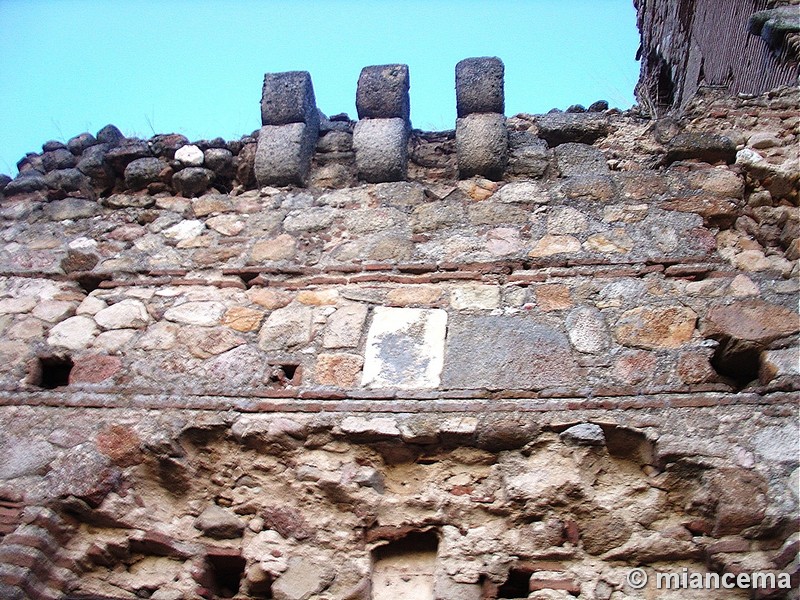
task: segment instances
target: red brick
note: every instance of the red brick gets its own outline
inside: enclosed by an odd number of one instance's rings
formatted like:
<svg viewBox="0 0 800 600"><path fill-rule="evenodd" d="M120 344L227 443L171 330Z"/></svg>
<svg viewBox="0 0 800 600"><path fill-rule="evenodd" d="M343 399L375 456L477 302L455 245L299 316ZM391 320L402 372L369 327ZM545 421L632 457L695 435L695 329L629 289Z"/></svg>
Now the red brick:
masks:
<svg viewBox="0 0 800 600"><path fill-rule="evenodd" d="M396 269L401 272L405 272L419 274L437 271L437 265L433 263L400 263L396 265Z"/></svg>
<svg viewBox="0 0 800 600"><path fill-rule="evenodd" d="M43 554L39 551L29 547L9 544L4 543L0 548L0 563L15 565L31 570L40 565L46 560Z"/></svg>
<svg viewBox="0 0 800 600"><path fill-rule="evenodd" d="M750 543L746 539L739 537L733 537L729 538L723 539L709 545L706 549L708 554L727 553L738 553L750 551Z"/></svg>
<svg viewBox="0 0 800 600"><path fill-rule="evenodd" d="M579 584L573 580L569 579L538 579L533 576L529 583L529 591L536 591L548 589L557 590L562 590L574 595L580 594L581 589Z"/></svg>
<svg viewBox="0 0 800 600"><path fill-rule="evenodd" d="M338 265L330 265L323 268L323 272L328 273L330 272L335 273L355 273L360 271L361 269L360 265L346 264L342 264Z"/></svg>
<svg viewBox="0 0 800 600"><path fill-rule="evenodd" d="M16 545L29 547L43 552L47 554L55 552L59 547L58 543L49 533L44 530L38 529L42 532L37 535L15 532L6 536L3 541L3 545Z"/></svg>

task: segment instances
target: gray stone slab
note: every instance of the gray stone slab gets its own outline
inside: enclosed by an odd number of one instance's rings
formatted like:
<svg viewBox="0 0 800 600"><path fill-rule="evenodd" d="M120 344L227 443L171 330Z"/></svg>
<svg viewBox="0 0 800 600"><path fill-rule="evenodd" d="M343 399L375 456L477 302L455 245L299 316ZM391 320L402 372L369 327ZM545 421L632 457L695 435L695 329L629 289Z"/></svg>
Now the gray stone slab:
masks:
<svg viewBox="0 0 800 600"><path fill-rule="evenodd" d="M393 118L401 118L408 121L410 114L409 87L409 70L407 65L399 64L368 66L363 68L360 74L357 87L356 104L359 119L376 118L384 119Z"/></svg>
<svg viewBox="0 0 800 600"><path fill-rule="evenodd" d="M456 145L458 165L460 177L464 178L478 175L497 180L502 179L508 156L508 135L503 115L498 113L486 113L482 114L472 114L456 120Z"/></svg>
<svg viewBox="0 0 800 600"><path fill-rule="evenodd" d="M279 73L269 73L265 74L262 92L261 107L262 125L284 125L294 123L306 123L318 131L319 125L319 115L316 105L314 92L310 74L305 71L292 71Z"/></svg>
<svg viewBox="0 0 800 600"><path fill-rule="evenodd" d="M391 119L368 119L357 121L353 136L353 146L355 150L356 165L359 178L371 183L398 181L404 180L407 174L409 129L406 121L400 117Z"/></svg>
<svg viewBox="0 0 800 600"><path fill-rule="evenodd" d="M600 150L589 145L578 143L566 143L555 147L555 153L556 165L559 172L562 177L578 176L594 173L607 173L609 170L605 156Z"/></svg>
<svg viewBox="0 0 800 600"><path fill-rule="evenodd" d="M456 84L457 116L462 117L475 113L504 113L504 66L501 60L495 57L466 58L456 65Z"/></svg>
<svg viewBox="0 0 800 600"><path fill-rule="evenodd" d="M501 316L487 315L479 316L459 315L451 318L448 327L444 367L442 375L442 387L450 388L527 389L539 389L569 385L580 385L577 368L566 336L557 329L539 322L527 315L515 315Z"/></svg>
<svg viewBox="0 0 800 600"><path fill-rule="evenodd" d="M318 131L313 125L301 123L294 123L285 125L269 125L261 127L256 151L254 167L256 179L259 186L274 186L297 185L304 186L307 182L314 150L316 144Z"/></svg>
<svg viewBox="0 0 800 600"><path fill-rule="evenodd" d="M442 309L424 309L377 307L373 314L373 320L369 328L362 379L362 385L377 388L400 388L409 389L438 387L444 358L444 344L448 314Z"/></svg>
<svg viewBox="0 0 800 600"><path fill-rule="evenodd" d="M509 136L509 154L507 170L511 174L538 178L544 176L549 166L552 151L548 147L545 141L528 132L512 132Z"/></svg>

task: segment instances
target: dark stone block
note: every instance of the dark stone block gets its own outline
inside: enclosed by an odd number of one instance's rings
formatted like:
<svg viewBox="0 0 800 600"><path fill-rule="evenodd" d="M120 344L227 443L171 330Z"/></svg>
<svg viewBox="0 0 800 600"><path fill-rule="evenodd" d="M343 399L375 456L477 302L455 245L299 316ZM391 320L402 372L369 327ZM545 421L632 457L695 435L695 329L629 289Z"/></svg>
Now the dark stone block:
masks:
<svg viewBox="0 0 800 600"><path fill-rule="evenodd" d="M564 177L584 175L590 173L605 173L609 171L605 155L598 149L586 144L576 143L566 143L555 148L555 154L556 164L560 175Z"/></svg>
<svg viewBox="0 0 800 600"><path fill-rule="evenodd" d="M67 147L71 152L77 156L81 155L88 147L98 144L97 140L91 133L82 133L68 140Z"/></svg>
<svg viewBox="0 0 800 600"><path fill-rule="evenodd" d="M231 178L234 174L234 169L233 154L226 148L215 147L205 150L204 155L204 165L212 170L219 176Z"/></svg>
<svg viewBox="0 0 800 600"><path fill-rule="evenodd" d="M280 73L269 73L265 74L262 92L261 109L262 125L285 125L293 123L305 123L318 130L319 114L317 110L311 77L307 71L292 71Z"/></svg>
<svg viewBox="0 0 800 600"><path fill-rule="evenodd" d="M102 128L96 135L96 140L100 143L117 144L126 138L116 126L109 124Z"/></svg>
<svg viewBox="0 0 800 600"><path fill-rule="evenodd" d="M571 142L591 144L598 139L607 136L611 129L609 122L604 116L594 113L549 113L545 115L537 116L536 120L539 130L539 137L546 140L550 147Z"/></svg>
<svg viewBox="0 0 800 600"><path fill-rule="evenodd" d="M598 100L590 105L587 110L590 112L603 112L609 109L609 105L607 101L603 100Z"/></svg>
<svg viewBox="0 0 800 600"><path fill-rule="evenodd" d="M410 111L409 90L409 70L407 65L399 64L370 66L362 69L358 82L356 100L357 113L360 119L373 118L401 118L409 122Z"/></svg>
<svg viewBox="0 0 800 600"><path fill-rule="evenodd" d="M120 145L109 150L105 156L105 160L117 174L122 175L129 163L137 159L153 156L149 145L142 140L127 140L124 144Z"/></svg>
<svg viewBox="0 0 800 600"><path fill-rule="evenodd" d="M200 195L207 189L214 177L213 171L199 167L188 167L174 174L172 178L173 187L184 197L192 197Z"/></svg>
<svg viewBox="0 0 800 600"><path fill-rule="evenodd" d="M162 173L168 165L164 162L157 158L151 157L147 157L134 160L128 164L124 171L125 185L132 190L139 190L143 189L152 183L162 182Z"/></svg>
<svg viewBox="0 0 800 600"><path fill-rule="evenodd" d="M37 171L41 174L43 174L45 170L40 155L35 153L28 153L16 163L19 174L21 174L26 171L33 170Z"/></svg>
<svg viewBox="0 0 800 600"><path fill-rule="evenodd" d="M76 168L69 168L52 171L46 175L44 179L50 189L66 192L77 191L88 191L90 187L89 178Z"/></svg>
<svg viewBox="0 0 800 600"><path fill-rule="evenodd" d="M50 152L55 150L66 149L67 147L62 142L55 140L51 140L44 143L42 147L43 152Z"/></svg>
<svg viewBox="0 0 800 600"><path fill-rule="evenodd" d="M538 178L544 176L549 166L552 151L548 149L547 144L541 139L528 132L512 132L509 136L509 154L507 172L513 175L519 175Z"/></svg>
<svg viewBox="0 0 800 600"><path fill-rule="evenodd" d="M458 315L450 317L441 386L450 388L535 389L579 384L578 371L566 336L551 326L539 323L526 315L500 316L479 316ZM482 332L479 337L474 332ZM485 340L493 340L490 345Z"/></svg>
<svg viewBox="0 0 800 600"><path fill-rule="evenodd" d="M719 162L730 164L734 163L736 159L736 144L729 138L725 136L698 132L685 132L677 135L669 142L666 160L667 164L686 159L697 159L712 164Z"/></svg>
<svg viewBox="0 0 800 600"><path fill-rule="evenodd" d="M114 176L105 160L106 154L111 146L104 143L91 146L85 150L76 167L82 172L93 179L106 180Z"/></svg>
<svg viewBox="0 0 800 600"><path fill-rule="evenodd" d="M462 117L474 113L504 113L504 66L500 58L490 57L464 59L456 65L456 84L457 116Z"/></svg>
<svg viewBox="0 0 800 600"><path fill-rule="evenodd" d="M152 152L155 156L164 157L170 160L174 159L175 152L181 147L189 143L189 139L180 134L171 133L173 134L163 134L152 137L149 142Z"/></svg>
<svg viewBox="0 0 800 600"><path fill-rule="evenodd" d="M70 151L65 148L61 148L44 152L42 156L42 164L47 172L59 169L65 169L75 167L77 161L75 156Z"/></svg>
<svg viewBox="0 0 800 600"><path fill-rule="evenodd" d="M15 179L8 183L3 190L4 195L8 197L18 194L28 193L47 189L47 184L42 174L34 172L33 174L25 175L21 174Z"/></svg>

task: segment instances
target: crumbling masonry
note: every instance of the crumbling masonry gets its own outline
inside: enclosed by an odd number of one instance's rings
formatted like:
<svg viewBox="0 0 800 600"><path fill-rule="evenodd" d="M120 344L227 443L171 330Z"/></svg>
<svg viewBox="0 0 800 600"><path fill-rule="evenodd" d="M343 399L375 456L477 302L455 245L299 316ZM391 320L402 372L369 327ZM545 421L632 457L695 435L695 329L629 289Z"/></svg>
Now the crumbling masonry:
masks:
<svg viewBox="0 0 800 600"><path fill-rule="evenodd" d="M657 120L611 108L504 117L503 63L495 58L476 58L456 66L456 131L427 133L411 129L406 65L365 67L357 84L358 122L318 112L308 72L267 74L262 92L262 129L240 140L195 142L175 134L128 140L113 126L45 146L19 162L20 175L2 182L0 264L0 598L57 600L267 598L282 600L392 600L797 598L798 578L798 198L798 89L783 88L742 100L715 89L696 95L679 118ZM648 573L772 573L771 590L636 590L625 577L636 566Z"/></svg>

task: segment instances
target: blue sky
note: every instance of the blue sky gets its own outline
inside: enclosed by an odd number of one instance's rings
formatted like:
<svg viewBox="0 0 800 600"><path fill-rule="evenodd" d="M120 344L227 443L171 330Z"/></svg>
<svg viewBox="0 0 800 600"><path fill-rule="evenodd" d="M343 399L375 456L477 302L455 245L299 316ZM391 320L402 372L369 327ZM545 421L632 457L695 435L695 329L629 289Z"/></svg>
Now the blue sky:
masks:
<svg viewBox="0 0 800 600"><path fill-rule="evenodd" d="M345 112L355 119L355 88L361 67L374 64L403 63L410 65L412 126L432 131L453 128L455 116L454 67L460 59L472 56L499 56L506 64L506 114L533 113L606 99L613 107L630 108L639 67L633 58L639 43L632 0L417 0L385 2L373 0L277 1L268 0L0 0L0 172L16 174L16 161L51 138L63 141L86 130L92 133L111 122L129 136L149 137L155 133L179 132L193 140L220 136L232 140L259 127L261 82L264 72L307 70L311 73L319 108L328 115Z"/></svg>

